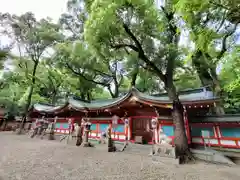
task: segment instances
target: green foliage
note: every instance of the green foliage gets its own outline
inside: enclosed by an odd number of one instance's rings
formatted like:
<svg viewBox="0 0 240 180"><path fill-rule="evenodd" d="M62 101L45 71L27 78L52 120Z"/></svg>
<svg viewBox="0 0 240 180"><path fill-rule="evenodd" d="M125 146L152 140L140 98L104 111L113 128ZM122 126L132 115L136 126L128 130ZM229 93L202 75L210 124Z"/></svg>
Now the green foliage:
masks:
<svg viewBox="0 0 240 180"><path fill-rule="evenodd" d="M1 14L1 24L11 29L15 43L19 48L19 54L10 57L15 70L4 74L1 80L0 103L10 112L15 115L20 113L29 100L29 94L31 93L30 105L38 102L42 102L56 105L62 103L71 96L77 96L84 100L104 99L118 97L127 92L132 85L144 92L150 94L162 92L167 89L163 80L167 77L168 83L172 81L177 90L181 90L199 87L206 84L202 82L204 70L210 75L207 84L211 81L219 82L225 94L225 107L228 112L239 112L240 106L240 73L239 48L234 40L236 33L236 19L238 12L234 1L184 0L167 1L162 7L156 7L155 1L149 0L69 0L67 4L68 11L61 16L58 24L54 24L48 18L37 21L32 13L26 13L20 16L5 14ZM180 37L184 32L188 32L186 43L187 48L183 48L179 44ZM9 54L4 48L0 48L0 61L3 62ZM216 68L221 63L222 70L219 77L216 73ZM48 50L54 51L46 56ZM36 64L36 73L33 72ZM194 56L197 62L193 62ZM190 44L195 44L192 48ZM62 32L66 33L65 37Z"/></svg>
<svg viewBox="0 0 240 180"><path fill-rule="evenodd" d="M85 38L90 44L93 50L97 53L102 48L105 43L110 43L108 40L114 37L120 40L124 38L124 30L122 25L124 20L127 23L131 23L132 19L130 15L137 17L136 22L134 22L130 25L137 27L139 27L134 30L139 31L143 29L146 30L146 33L151 31L151 27L154 23L154 27L157 28L156 24L160 27L157 10L152 1L138 0L139 1L131 0L127 1L127 0L123 1L107 0L108 1L100 0L95 0L91 5L90 11L90 15L85 25ZM126 12L126 19L120 16L120 14ZM141 21L140 28L138 23ZM106 31L107 28L110 31Z"/></svg>
<svg viewBox="0 0 240 180"><path fill-rule="evenodd" d="M175 80L175 84L178 91L180 91L188 89L192 89L201 87L201 83L198 76L195 74L193 74L187 71L178 71L175 76L176 77Z"/></svg>
<svg viewBox="0 0 240 180"><path fill-rule="evenodd" d="M225 99L225 107L227 111L234 113L240 113L240 58L239 60L240 54L240 48L239 46L235 46L237 47L230 53L225 57L225 61L223 63L223 68L220 75L221 81L222 85L223 83L224 91L226 92Z"/></svg>

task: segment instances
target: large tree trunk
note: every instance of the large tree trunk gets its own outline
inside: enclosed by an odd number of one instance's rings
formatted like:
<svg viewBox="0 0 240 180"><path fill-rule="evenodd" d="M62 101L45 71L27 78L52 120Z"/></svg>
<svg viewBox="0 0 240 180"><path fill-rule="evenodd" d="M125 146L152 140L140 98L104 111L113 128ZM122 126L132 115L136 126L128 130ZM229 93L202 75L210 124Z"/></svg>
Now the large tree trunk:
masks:
<svg viewBox="0 0 240 180"><path fill-rule="evenodd" d="M136 72L132 74L131 83L131 87L135 87L136 85L136 81L138 73Z"/></svg>
<svg viewBox="0 0 240 180"><path fill-rule="evenodd" d="M91 91L88 91L87 94L87 100L90 102L92 99Z"/></svg>
<svg viewBox="0 0 240 180"><path fill-rule="evenodd" d="M57 92L53 92L51 100L51 104L54 105L56 104L57 98Z"/></svg>
<svg viewBox="0 0 240 180"><path fill-rule="evenodd" d="M0 120L0 129L1 131L2 127L4 120L2 120L4 119Z"/></svg>
<svg viewBox="0 0 240 180"><path fill-rule="evenodd" d="M131 87L135 87L136 86L136 82L139 71L139 64L136 63L135 69L134 69L132 74L131 77Z"/></svg>
<svg viewBox="0 0 240 180"><path fill-rule="evenodd" d="M32 75L32 82L31 84L29 93L27 98L27 102L25 108L25 110L22 120L19 130L18 129L17 134L21 134L23 131L26 121L28 114L29 108L31 104L32 96L34 88L35 83L36 81L36 77L35 77L38 64L38 61L37 61L33 63L35 64L34 65Z"/></svg>
<svg viewBox="0 0 240 180"><path fill-rule="evenodd" d="M211 69L210 71L212 76L210 77L212 77L213 85L213 92L215 97L220 97L221 99L222 95L222 89L220 83L220 82L216 73L216 70L215 69ZM214 110L214 112L218 115L223 115L225 114L224 107L224 103L222 99L220 101L215 103Z"/></svg>
<svg viewBox="0 0 240 180"><path fill-rule="evenodd" d="M3 125L2 130L5 131L8 123L8 120L4 119L6 120L3 120Z"/></svg>
<svg viewBox="0 0 240 180"><path fill-rule="evenodd" d="M203 53L199 50L192 56L192 60L193 64L195 67L200 80L203 86L210 86L213 92L216 97L221 97L221 93L222 91L218 77L216 73L216 67L208 67L208 66L205 62L205 58ZM213 110L217 115L221 115L225 114L222 101L215 103L215 105ZM206 58L212 58L206 55L204 55L208 57Z"/></svg>
<svg viewBox="0 0 240 180"><path fill-rule="evenodd" d="M192 155L189 148L184 123L184 119L183 115L184 109L182 104L179 99L175 86L173 84L169 87L171 88L167 88L168 95L170 99L173 103L172 116L175 127L174 132L174 143L176 151L176 156L180 159L180 163L184 163L192 159Z"/></svg>

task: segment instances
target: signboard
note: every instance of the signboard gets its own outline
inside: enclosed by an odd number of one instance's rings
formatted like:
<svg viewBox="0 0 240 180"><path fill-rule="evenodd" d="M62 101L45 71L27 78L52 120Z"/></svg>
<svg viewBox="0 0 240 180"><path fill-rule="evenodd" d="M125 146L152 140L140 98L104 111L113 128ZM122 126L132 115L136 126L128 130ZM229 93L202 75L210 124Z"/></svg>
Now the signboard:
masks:
<svg viewBox="0 0 240 180"><path fill-rule="evenodd" d="M202 137L205 138L210 138L210 132L206 130L202 130L201 133L202 131Z"/></svg>
<svg viewBox="0 0 240 180"><path fill-rule="evenodd" d="M205 149L206 149L206 145L205 140L204 138L208 139L208 145L210 148L210 132L206 130L202 130L201 132L202 132L203 141Z"/></svg>

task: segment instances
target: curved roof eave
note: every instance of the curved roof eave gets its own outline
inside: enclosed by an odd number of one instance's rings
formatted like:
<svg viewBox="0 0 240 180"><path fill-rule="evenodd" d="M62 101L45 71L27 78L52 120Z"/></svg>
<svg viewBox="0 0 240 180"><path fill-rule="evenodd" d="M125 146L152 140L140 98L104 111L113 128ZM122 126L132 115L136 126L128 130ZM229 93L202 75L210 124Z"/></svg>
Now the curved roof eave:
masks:
<svg viewBox="0 0 240 180"><path fill-rule="evenodd" d="M65 108L71 108L77 111L81 111L96 110L106 109L114 107L117 105L119 105L131 97L137 97L136 101L143 103L144 103L155 106L159 106L167 108L172 108L170 107L172 103L167 96L162 96L158 97L144 94L140 92L135 88L133 87L128 93L121 97L117 98L114 99L93 101L89 103L78 100L73 99L73 98L69 99L67 103L65 105L61 106L55 106L57 107L47 105L35 104L33 108L39 112L52 113L53 113L61 111ZM218 98L210 97L206 97L201 94L192 94L191 96L187 95L180 96L180 99L183 104L200 103L212 101L217 101L220 99Z"/></svg>
<svg viewBox="0 0 240 180"><path fill-rule="evenodd" d="M93 101L89 103L84 102L82 101L71 99L69 99L69 106L74 109L77 110L94 110L105 109L110 108L119 104L120 104L132 96L132 91L129 91L127 94L121 97L113 99L106 100L104 101Z"/></svg>
<svg viewBox="0 0 240 180"><path fill-rule="evenodd" d="M152 95L147 95L142 93L137 90L134 91L136 97L142 101L145 102L143 101L151 102L157 104L172 104L172 103L167 96L160 97L150 96ZM198 103L202 103L212 101L218 101L221 99L217 97L207 97L203 96L200 94L195 94L195 97L189 97L185 96L185 97L180 95L179 98L182 103L183 104Z"/></svg>
<svg viewBox="0 0 240 180"><path fill-rule="evenodd" d="M58 112L61 111L68 106L69 103L68 102L63 105L61 106L54 106L42 104L38 103L39 104L34 104L33 106L33 110L37 111L37 112L52 113Z"/></svg>

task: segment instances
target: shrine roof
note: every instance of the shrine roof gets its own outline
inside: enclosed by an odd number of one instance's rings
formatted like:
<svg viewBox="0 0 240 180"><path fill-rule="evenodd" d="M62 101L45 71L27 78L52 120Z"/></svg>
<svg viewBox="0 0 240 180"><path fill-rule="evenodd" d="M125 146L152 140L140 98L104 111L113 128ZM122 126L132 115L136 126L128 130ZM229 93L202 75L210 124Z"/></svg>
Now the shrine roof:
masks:
<svg viewBox="0 0 240 180"><path fill-rule="evenodd" d="M33 106L33 110L34 109L41 112L52 112L60 110L63 108L64 108L65 105L55 106L44 104L36 103L38 104L34 104Z"/></svg>
<svg viewBox="0 0 240 180"><path fill-rule="evenodd" d="M131 98L136 98L133 100L143 103L149 103L147 104L153 103L154 105L158 104L171 105L172 103L168 97L166 93L158 95L149 95L142 93L135 88L132 88L129 92L124 95L124 96L117 98L102 100L95 100L90 102L86 102L73 98L69 98L68 103L67 101L65 105L59 106L55 106L39 104L36 104L32 107L37 111L42 112L52 112L59 111L67 107L71 109L71 108L77 110L93 110L104 109L116 106L121 104L125 101L130 99ZM203 87L203 88L196 89L192 90L187 90L185 95L183 91L179 93L179 97L183 104L191 104L192 102L213 101L214 101L218 98L214 97L214 96L212 92Z"/></svg>

